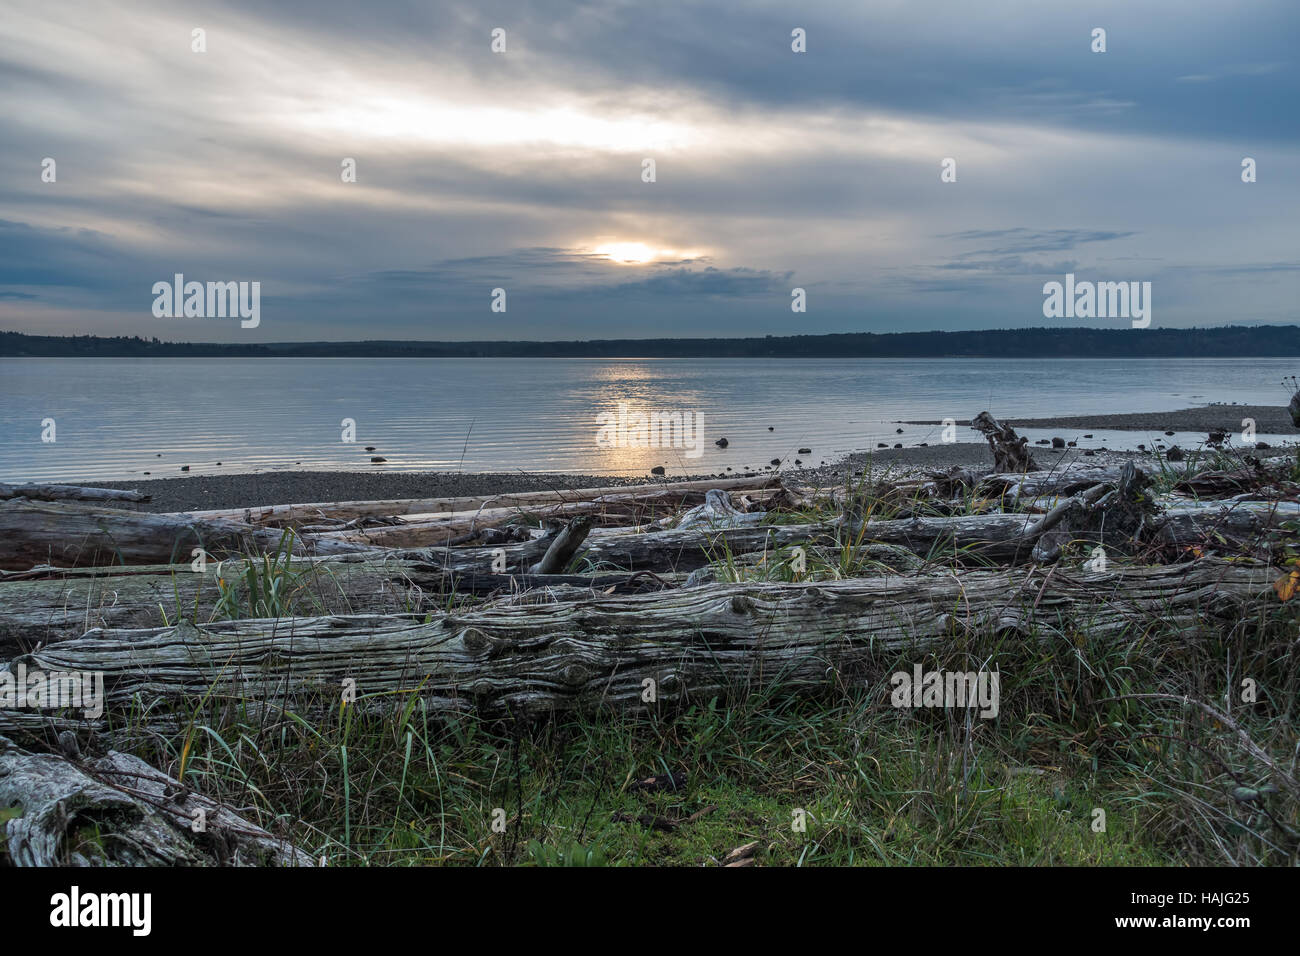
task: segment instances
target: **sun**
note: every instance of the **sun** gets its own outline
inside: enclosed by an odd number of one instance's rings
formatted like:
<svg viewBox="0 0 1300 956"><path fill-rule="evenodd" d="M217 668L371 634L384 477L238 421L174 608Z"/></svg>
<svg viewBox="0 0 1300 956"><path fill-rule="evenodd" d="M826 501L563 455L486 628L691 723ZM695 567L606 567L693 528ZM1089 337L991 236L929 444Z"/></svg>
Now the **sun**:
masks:
<svg viewBox="0 0 1300 956"><path fill-rule="evenodd" d="M604 256L609 260L625 264L643 264L654 260L657 256L657 252L643 242L617 242L602 245L594 249L595 254Z"/></svg>

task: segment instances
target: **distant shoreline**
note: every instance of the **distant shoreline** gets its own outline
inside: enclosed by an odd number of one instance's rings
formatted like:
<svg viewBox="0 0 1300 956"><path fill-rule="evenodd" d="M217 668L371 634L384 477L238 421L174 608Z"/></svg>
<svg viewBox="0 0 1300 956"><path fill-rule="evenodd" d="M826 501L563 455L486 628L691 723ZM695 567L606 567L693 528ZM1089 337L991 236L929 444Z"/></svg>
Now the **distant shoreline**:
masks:
<svg viewBox="0 0 1300 956"><path fill-rule="evenodd" d="M311 358L584 358L625 360L667 358L835 358L988 359L1043 358L1070 360L1133 358L1263 358L1300 357L1300 325L1271 325L1184 329L1162 328L1143 329L1070 327L878 333L836 333L778 336L530 341L419 341L381 340L330 342L208 343L172 342L140 337L46 336L0 331L0 357L55 358L59 357L134 358L150 357Z"/></svg>
<svg viewBox="0 0 1300 956"><path fill-rule="evenodd" d="M573 489L711 478L711 474L670 474L664 477L592 475L522 471L515 473L389 472L375 471L276 471L108 481L94 480L64 483L139 490L154 497L140 509L155 512L188 511L331 501L473 496L529 491ZM1074 416L1050 419L1007 419L1016 428L1058 429L1066 439L1083 429L1109 430L1199 432L1240 430L1242 417L1255 418L1259 433L1295 434L1286 407L1230 405L1183 409L1167 412ZM988 446L974 441L897 449L861 450L818 468L782 469L779 473L796 482L827 486L865 468L912 471L961 467L992 467ZM1044 467L1058 467L1066 460L1101 465L1126 460L1149 462L1155 457L1149 452L1096 451L1085 458L1081 447L1056 450L1031 444L1031 451ZM726 478L741 477L745 472L730 472Z"/></svg>

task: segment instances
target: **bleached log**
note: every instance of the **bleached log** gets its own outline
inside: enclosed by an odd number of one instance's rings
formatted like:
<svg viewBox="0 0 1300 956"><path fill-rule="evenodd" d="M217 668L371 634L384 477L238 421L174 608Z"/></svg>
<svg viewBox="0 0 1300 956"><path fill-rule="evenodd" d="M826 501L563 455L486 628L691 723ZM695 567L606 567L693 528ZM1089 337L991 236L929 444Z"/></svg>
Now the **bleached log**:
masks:
<svg viewBox="0 0 1300 956"><path fill-rule="evenodd" d="M1288 501L1237 501L1229 503L1218 501L1184 503L1167 507L1154 523L1152 543L1180 550L1214 548L1245 553L1268 551L1267 533L1281 528L1285 523L1300 520L1300 503Z"/></svg>
<svg viewBox="0 0 1300 956"><path fill-rule="evenodd" d="M1104 640L1134 640L1157 625L1188 640L1238 622L1271 603L1274 571L1266 565L1203 560L1187 564L1129 568L1113 563L1101 573L1062 568L889 576L818 583L755 583L706 586L633 596L598 596L582 602L513 603L429 616L355 616L236 622L144 630L102 630L21 657L28 670L103 672L108 708L100 723L129 708L152 713L159 703L191 708L208 694L239 697L242 706L293 707L299 712L337 706L344 679L355 679L357 693L380 706L402 706L417 693L433 711L534 714L557 710L646 709L644 680L652 680L663 703L773 686L792 693L839 685L969 637L1010 635L1069 650L1083 633Z"/></svg>
<svg viewBox="0 0 1300 956"><path fill-rule="evenodd" d="M214 561L197 573L187 564L132 567L60 569L0 582L0 661L34 649L39 645L76 638L95 628L153 628L181 621L210 622L218 618L219 576L234 584L241 596L245 562L233 559L219 569ZM300 614L417 613L446 605L446 594L483 595L565 587L630 594L679 584L680 576L621 572L597 575L465 573L450 573L426 561L385 560L378 556L373 560L297 559L283 567L295 580L285 591Z"/></svg>
<svg viewBox="0 0 1300 956"><path fill-rule="evenodd" d="M921 518L869 522L862 532L839 521L718 529L697 528L637 532L593 529L578 555L597 568L687 572L731 555L775 550L796 545L830 545L845 542L864 544L876 543L900 545L920 554L959 551L965 560L996 562L1013 560L1027 553L1033 542L1023 540L1024 532L1034 524L1038 516L1018 514L995 514L974 516ZM492 548L422 549L396 552L398 556L426 558L452 571L486 573L503 555L507 571L522 571L542 555L546 546L538 540Z"/></svg>
<svg viewBox="0 0 1300 956"><path fill-rule="evenodd" d="M273 529L253 528L227 521L202 520L182 515L149 514L62 501L38 501L21 498L0 502L0 569L24 569L43 564L58 566L173 563L190 558L197 547L216 557L228 554L274 552L280 545L282 533ZM294 538L294 553L338 554L365 551L365 547L349 542Z"/></svg>
<svg viewBox="0 0 1300 956"><path fill-rule="evenodd" d="M52 484L29 484L17 485L0 482L0 499L8 499L22 497L34 500L122 501L131 502L142 502L149 501L151 496L135 490L123 490Z"/></svg>
<svg viewBox="0 0 1300 956"><path fill-rule="evenodd" d="M706 493L704 503L686 512L675 523L676 529L753 527L761 523L766 517L765 512L745 512L736 507L725 492L720 489L711 489Z"/></svg>
<svg viewBox="0 0 1300 956"><path fill-rule="evenodd" d="M405 548L445 546L466 534L491 528L526 517L534 522L592 514L599 524L629 525L647 522L658 516L675 512L682 507L705 501L705 491L688 489L684 491L673 490L631 495L609 495L586 500L547 504L529 507L521 506L427 515L410 515L400 523L390 526L321 532L315 537L331 540L349 541L378 547ZM780 494L781 489L763 489L752 492L755 500L768 500Z"/></svg>
<svg viewBox="0 0 1300 956"><path fill-rule="evenodd" d="M310 856L224 806L184 786L134 756L113 751L99 758L72 759L64 755L31 753L0 736L0 807L20 806L22 814L3 824L7 857L15 866L172 866L227 865L313 866ZM83 839L81 831L104 832L104 839ZM195 821L202 819L203 833L194 831Z"/></svg>
<svg viewBox="0 0 1300 956"><path fill-rule="evenodd" d="M203 520L230 520L258 526L291 526L318 521L322 517L349 519L358 517L399 515L431 517L499 508L513 511L534 509L610 496L629 497L696 492L701 494L711 488L734 490L756 490L780 487L780 478L770 477L707 479L679 482L662 482L639 485L618 485L593 488L510 493L482 496L445 497L295 504L190 512L187 516Z"/></svg>

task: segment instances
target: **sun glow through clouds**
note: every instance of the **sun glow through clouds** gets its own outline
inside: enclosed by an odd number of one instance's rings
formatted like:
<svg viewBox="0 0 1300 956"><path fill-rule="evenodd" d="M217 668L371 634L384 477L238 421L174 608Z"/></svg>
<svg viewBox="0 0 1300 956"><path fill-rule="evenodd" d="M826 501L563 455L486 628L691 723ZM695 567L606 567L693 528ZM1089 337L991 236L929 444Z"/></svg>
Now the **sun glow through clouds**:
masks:
<svg viewBox="0 0 1300 956"><path fill-rule="evenodd" d="M706 254L699 250L684 250L653 247L645 242L633 241L604 242L591 248L593 254L622 265L641 265L653 262L683 262L701 258Z"/></svg>
<svg viewBox="0 0 1300 956"><path fill-rule="evenodd" d="M644 243L636 242L618 242L601 245L594 250L596 254L604 256L613 261L625 264L643 264L651 261L658 257L656 252Z"/></svg>

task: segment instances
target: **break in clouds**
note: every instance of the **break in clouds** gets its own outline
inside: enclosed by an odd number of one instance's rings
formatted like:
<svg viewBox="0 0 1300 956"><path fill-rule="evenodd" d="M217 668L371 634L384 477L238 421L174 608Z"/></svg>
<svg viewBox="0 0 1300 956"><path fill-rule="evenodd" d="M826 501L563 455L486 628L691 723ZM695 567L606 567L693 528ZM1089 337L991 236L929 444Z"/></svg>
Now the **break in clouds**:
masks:
<svg viewBox="0 0 1300 956"><path fill-rule="evenodd" d="M0 21L0 328L47 333L139 334L198 340L629 337L978 328L1112 322L1084 315L1045 318L1044 284L1067 276L1139 284L1155 326L1293 322L1300 289L1296 36L1300 11L1292 2L1156 2L932 4L923 18L896 4L659 6L622 3L173 3L2 3ZM154 285L179 275L199 283L260 282L260 321L199 320L172 294L173 316L156 317ZM791 313L791 289L806 290L806 312ZM508 293L508 309L492 311L493 289Z"/></svg>

